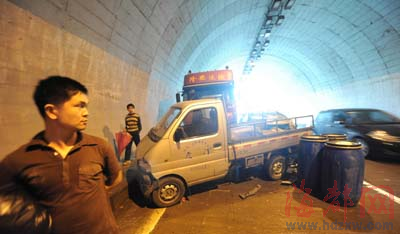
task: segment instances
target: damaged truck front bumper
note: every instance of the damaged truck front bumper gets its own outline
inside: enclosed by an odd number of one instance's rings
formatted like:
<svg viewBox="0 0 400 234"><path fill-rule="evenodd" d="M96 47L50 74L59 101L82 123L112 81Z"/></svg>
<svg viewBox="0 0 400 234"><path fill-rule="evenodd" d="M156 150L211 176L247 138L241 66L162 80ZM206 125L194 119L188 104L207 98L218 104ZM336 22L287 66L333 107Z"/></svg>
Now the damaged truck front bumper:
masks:
<svg viewBox="0 0 400 234"><path fill-rule="evenodd" d="M138 180L141 192L147 200L151 195L154 190L158 188L158 180L152 175L150 165L143 159L139 160L138 159L137 169L138 173L137 174L137 180Z"/></svg>

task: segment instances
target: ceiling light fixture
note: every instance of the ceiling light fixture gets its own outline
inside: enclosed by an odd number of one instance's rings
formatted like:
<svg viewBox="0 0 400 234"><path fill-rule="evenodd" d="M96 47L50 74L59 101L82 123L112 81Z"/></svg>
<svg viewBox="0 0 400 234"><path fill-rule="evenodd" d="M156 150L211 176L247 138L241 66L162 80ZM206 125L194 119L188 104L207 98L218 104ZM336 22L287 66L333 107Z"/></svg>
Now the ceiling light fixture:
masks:
<svg viewBox="0 0 400 234"><path fill-rule="evenodd" d="M255 43L254 41L244 67L243 74L250 74L257 61L266 53L266 49L270 42L270 37L272 30L275 26L281 25L285 19L285 10L292 8L296 0L271 0L267 9L264 15L265 19L261 22L261 26L259 29L258 34L256 34Z"/></svg>
<svg viewBox="0 0 400 234"><path fill-rule="evenodd" d="M284 19L285 19L284 15L280 15L279 17L278 15L278 18L276 22L276 25L281 25Z"/></svg>
<svg viewBox="0 0 400 234"><path fill-rule="evenodd" d="M270 36L271 32L271 30L266 30L264 36L266 38Z"/></svg>
<svg viewBox="0 0 400 234"><path fill-rule="evenodd" d="M271 16L267 16L267 18L265 22L265 27L269 26L267 25L272 25L273 17Z"/></svg>
<svg viewBox="0 0 400 234"><path fill-rule="evenodd" d="M274 11L279 9L281 5L281 2L283 1L279 0L275 0L273 4L272 5L271 10L273 10Z"/></svg>
<svg viewBox="0 0 400 234"><path fill-rule="evenodd" d="M287 9L291 9L295 2L295 0L289 0L286 2L285 9L289 10Z"/></svg>

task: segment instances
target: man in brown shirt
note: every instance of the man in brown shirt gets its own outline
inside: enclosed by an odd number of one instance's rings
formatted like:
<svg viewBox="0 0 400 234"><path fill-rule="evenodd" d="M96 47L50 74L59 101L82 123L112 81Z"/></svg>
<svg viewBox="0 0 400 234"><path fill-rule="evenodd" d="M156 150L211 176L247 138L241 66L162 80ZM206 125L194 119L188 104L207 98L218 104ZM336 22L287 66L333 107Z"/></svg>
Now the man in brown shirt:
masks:
<svg viewBox="0 0 400 234"><path fill-rule="evenodd" d="M34 93L34 100L45 123L45 130L39 133L29 142L7 156L0 163L0 192L11 191L21 186L33 196L39 204L47 208L53 218L52 233L84 234L109 233L118 233L118 228L112 212L107 193L107 186L113 186L122 181L122 172L112 147L103 139L80 132L87 127L88 116L87 103L88 105L87 89L80 83L67 77L53 76L40 81Z"/></svg>

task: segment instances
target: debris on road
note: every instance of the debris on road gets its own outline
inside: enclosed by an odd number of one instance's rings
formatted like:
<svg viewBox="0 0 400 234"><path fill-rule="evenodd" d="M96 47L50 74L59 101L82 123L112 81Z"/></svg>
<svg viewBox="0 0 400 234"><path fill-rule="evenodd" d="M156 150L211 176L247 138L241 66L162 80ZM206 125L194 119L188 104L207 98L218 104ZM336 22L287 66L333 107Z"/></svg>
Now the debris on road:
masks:
<svg viewBox="0 0 400 234"><path fill-rule="evenodd" d="M260 184L257 184L253 189L245 193L238 194L240 195L238 196L242 199L245 199L250 196L254 195L256 193L260 190L261 186Z"/></svg>
<svg viewBox="0 0 400 234"><path fill-rule="evenodd" d="M281 185L291 185L295 182L288 180L282 180L281 183Z"/></svg>
<svg viewBox="0 0 400 234"><path fill-rule="evenodd" d="M291 161L293 162L289 163L288 168L285 174L284 178L282 178L281 185L291 185L296 182L297 178L297 169L298 165L295 161Z"/></svg>

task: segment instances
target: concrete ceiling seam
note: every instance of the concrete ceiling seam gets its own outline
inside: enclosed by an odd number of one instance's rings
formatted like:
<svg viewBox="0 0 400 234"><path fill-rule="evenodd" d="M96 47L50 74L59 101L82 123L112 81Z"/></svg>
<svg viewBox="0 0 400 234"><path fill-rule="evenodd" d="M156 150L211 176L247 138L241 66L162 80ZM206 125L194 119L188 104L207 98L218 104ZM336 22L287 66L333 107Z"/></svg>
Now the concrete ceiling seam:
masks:
<svg viewBox="0 0 400 234"><path fill-rule="evenodd" d="M353 59L349 60L352 61L352 60ZM338 33L337 35L339 35ZM325 14L324 13L324 15L325 15ZM342 16L342 18L343 18L343 17ZM353 25L354 25L354 24L353 23ZM345 52L345 54L346 54L346 53ZM347 65L347 62L346 63Z"/></svg>
<svg viewBox="0 0 400 234"><path fill-rule="evenodd" d="M326 28L326 30L330 32L337 37L335 40L331 40L334 41L338 42L340 41L344 43L344 44L348 44L348 43L345 39L340 36L341 34L336 32L335 30L330 28ZM347 64L345 57L346 56L339 56L344 62L342 63ZM323 40L323 37L321 40L323 44L328 44L329 40ZM348 56L350 54L346 53L340 53ZM321 8L316 8L321 10L325 10L327 9ZM335 14L332 15L336 15L339 18L343 19L343 17L341 17ZM353 61L356 60L353 58L348 60ZM347 48L352 48L350 44ZM361 61L361 59L359 58L355 59ZM308 39L308 37L306 41L310 41ZM327 11L325 12L332 13L328 11ZM315 25L314 27L318 26L319 25ZM306 28L310 28L311 26L310 27L306 27ZM304 35L308 35L310 34L306 34ZM321 60L317 60L315 61L319 61ZM334 53L338 54L337 52ZM354 54L357 55L355 52ZM326 15L326 14L327 13L323 14ZM352 25L351 22L350 24ZM335 47L338 48L340 47ZM330 54L332 53L327 53ZM335 67L337 66L332 66ZM348 68L350 69L349 66ZM328 16L327 18L329 18ZM322 32L321 34L323 34ZM355 56L357 57L359 56Z"/></svg>
<svg viewBox="0 0 400 234"><path fill-rule="evenodd" d="M279 57L283 57L280 55L285 53L286 61L294 60L297 62L289 62L292 63L299 63L302 68L308 68L309 72L311 71L313 72L309 73L314 75L313 89L318 89L323 82L323 80L319 80L323 77L327 77L328 69L321 69L321 67L330 67L326 60L318 56L308 56L306 51L309 50L305 45L300 43L299 42L299 46L296 41L291 38L278 38L280 42L285 43L287 39L290 43L286 43L291 46L284 50L280 49L279 45L270 46L272 47L267 52L273 56ZM334 69L330 70L335 74L335 78L338 75ZM325 70L325 74L321 74L321 70ZM286 51L291 51L287 53Z"/></svg>
<svg viewBox="0 0 400 234"><path fill-rule="evenodd" d="M248 33L242 33L244 32L239 30L249 23L247 22L243 22L243 20L241 24L234 24L230 23L235 20L233 19L229 21L225 21L225 23L221 25L220 25L214 30L211 33L204 37L201 43L198 47L197 50L205 50L203 49L214 47L213 44L221 44L219 43L214 43L214 40L219 39L220 39L220 42L226 42L223 44L227 44L229 43L225 43L231 38L235 38L234 36L230 37L230 35L240 34L246 36L244 35L248 35ZM241 16L245 16L245 14L240 14L242 15L238 15L238 18L241 18ZM199 56L193 56L194 55L191 56L195 58ZM230 47L234 48L234 44Z"/></svg>
<svg viewBox="0 0 400 234"><path fill-rule="evenodd" d="M246 10L242 10L243 14L237 15L233 18L229 19L229 23L230 22L234 21L242 15L246 16L248 15L244 14L248 12ZM205 39L208 40L207 37L210 37L210 32L208 35L204 35L201 41L203 45ZM211 25L207 22L206 22L202 24L204 26L202 26L203 28L207 26L205 25ZM222 28L224 27L219 27L218 25L218 30L224 29ZM190 50L187 50L186 54L190 54ZM211 34L211 35L215 33L213 32L217 30L215 28ZM181 54L181 55L177 57L186 57ZM229 30L224 30L224 32L227 31L231 31ZM202 31L208 31L206 30L199 30ZM189 40L189 42L190 44L190 41L194 41L193 40ZM212 19L209 19L209 21L211 20L212 22ZM211 17L214 18L216 17ZM201 46L200 44L199 47ZM221 19L220 21L222 21ZM216 24L215 22L214 24ZM179 44L181 44L180 42Z"/></svg>
<svg viewBox="0 0 400 234"><path fill-rule="evenodd" d="M194 30L187 30L191 32L206 32L210 31L209 26L210 25L214 24L215 25L217 24L215 20L213 20L214 18L219 19L222 17L218 17L222 14L216 13L217 14L213 17L210 17L209 15L208 21L211 21L208 23L209 22L201 23L194 23L199 21L200 18L197 16L200 15L203 17L207 14L202 14L199 10L199 13L194 16L191 22L192 25L195 30L196 26L194 25L207 25L206 30L198 30L192 31ZM225 9L221 8L221 11L224 12L231 12L227 9ZM180 42L175 44L177 45L181 45L185 43L181 43L180 39L177 40ZM195 38L192 37L189 41L193 42ZM197 42L201 41L200 38L197 38ZM209 14L211 13L207 12L205 13ZM185 35L185 33L180 34L183 35ZM205 19L201 20L200 21L204 21ZM237 0L236 3L238 3L239 2ZM244 3L242 2L244 1L240 2L239 3ZM179 57L183 57L181 56L176 56ZM198 34L195 35L198 36ZM237 9L239 9L238 7ZM243 9L242 7L241 9Z"/></svg>

